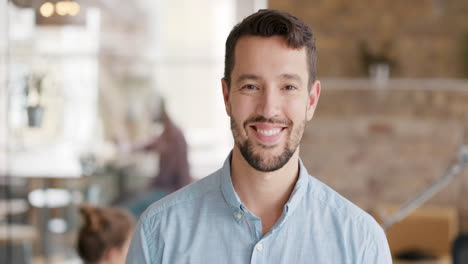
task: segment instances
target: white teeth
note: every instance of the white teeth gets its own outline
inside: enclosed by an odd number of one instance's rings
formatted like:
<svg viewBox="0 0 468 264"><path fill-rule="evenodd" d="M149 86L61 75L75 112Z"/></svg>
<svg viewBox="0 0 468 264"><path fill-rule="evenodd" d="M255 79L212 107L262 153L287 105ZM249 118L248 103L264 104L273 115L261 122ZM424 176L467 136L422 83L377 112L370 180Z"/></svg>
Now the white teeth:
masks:
<svg viewBox="0 0 468 264"><path fill-rule="evenodd" d="M278 134L281 130L279 129L265 130L257 129L257 132L261 134L266 136L270 136Z"/></svg>

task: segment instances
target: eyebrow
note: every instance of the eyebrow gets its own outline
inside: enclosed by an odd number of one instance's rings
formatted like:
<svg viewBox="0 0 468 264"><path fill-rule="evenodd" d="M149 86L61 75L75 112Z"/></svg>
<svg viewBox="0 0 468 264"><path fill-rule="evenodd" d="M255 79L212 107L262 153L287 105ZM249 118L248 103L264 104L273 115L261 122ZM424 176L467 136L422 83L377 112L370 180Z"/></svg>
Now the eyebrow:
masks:
<svg viewBox="0 0 468 264"><path fill-rule="evenodd" d="M235 83L240 83L246 80L252 80L257 81L262 79L261 77L253 74L241 74L235 81ZM280 77L281 79L292 80L302 83L302 81L301 77L297 74L293 74L283 73L285 74L281 74Z"/></svg>
<svg viewBox="0 0 468 264"><path fill-rule="evenodd" d="M281 77L282 78L284 79L297 81L301 83L302 83L302 80L300 76L296 74L282 74Z"/></svg>
<svg viewBox="0 0 468 264"><path fill-rule="evenodd" d="M262 79L258 76L253 74L243 74L239 76L235 81L236 83L240 83L246 80L258 80Z"/></svg>

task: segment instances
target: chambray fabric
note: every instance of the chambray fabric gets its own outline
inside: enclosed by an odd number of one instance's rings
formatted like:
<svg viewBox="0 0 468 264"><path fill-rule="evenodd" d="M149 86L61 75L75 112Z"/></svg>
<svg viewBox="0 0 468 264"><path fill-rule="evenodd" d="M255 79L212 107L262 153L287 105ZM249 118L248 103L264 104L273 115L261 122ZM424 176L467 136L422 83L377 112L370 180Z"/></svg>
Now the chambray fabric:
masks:
<svg viewBox="0 0 468 264"><path fill-rule="evenodd" d="M338 264L353 263L386 264L392 262L386 237L382 229L373 218L318 180L309 175L303 163L299 161L300 171L298 180L288 202L284 207L282 215L270 231L263 236L261 220L246 208L234 190L230 173L230 154L221 169L206 177L158 201L148 208L138 222L128 253L126 263L130 264L229 263L235 264L252 263L261 264L284 263L323 263Z"/></svg>

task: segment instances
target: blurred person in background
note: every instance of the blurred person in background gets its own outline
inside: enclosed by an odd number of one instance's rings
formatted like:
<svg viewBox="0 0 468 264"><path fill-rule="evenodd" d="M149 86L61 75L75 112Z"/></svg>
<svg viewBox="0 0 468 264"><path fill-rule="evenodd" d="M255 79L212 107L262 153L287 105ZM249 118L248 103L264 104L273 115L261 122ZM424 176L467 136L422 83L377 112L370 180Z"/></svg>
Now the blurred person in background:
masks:
<svg viewBox="0 0 468 264"><path fill-rule="evenodd" d="M163 126L163 130L161 134L153 137L146 141L128 147L121 152L128 154L140 152L153 152L159 156L159 169L157 174L153 178L147 189L134 191L119 197L115 204L121 205L127 208L137 217L152 203L192 182L192 178L190 174L189 164L188 160L187 143L183 133L179 127L172 121L167 112L165 106L164 101L161 100L160 107L153 112L153 122L160 122Z"/></svg>
<svg viewBox="0 0 468 264"><path fill-rule="evenodd" d="M192 178L190 176L187 147L187 143L183 133L170 118L165 108L164 101L161 102L160 112L154 114L154 122L161 122L164 128L163 131L160 135L150 139L147 141L133 147L132 152L145 151L154 152L159 154L159 172L153 179L151 183L151 188L159 189L168 192L172 192L192 182Z"/></svg>
<svg viewBox="0 0 468 264"><path fill-rule="evenodd" d="M125 258L127 254L131 236L134 228L134 219L132 215L123 209L117 208L111 208L95 207L88 205L84 205L80 207L80 214L82 215L83 223L78 233L77 250L78 254L85 264L120 264L125 263Z"/></svg>

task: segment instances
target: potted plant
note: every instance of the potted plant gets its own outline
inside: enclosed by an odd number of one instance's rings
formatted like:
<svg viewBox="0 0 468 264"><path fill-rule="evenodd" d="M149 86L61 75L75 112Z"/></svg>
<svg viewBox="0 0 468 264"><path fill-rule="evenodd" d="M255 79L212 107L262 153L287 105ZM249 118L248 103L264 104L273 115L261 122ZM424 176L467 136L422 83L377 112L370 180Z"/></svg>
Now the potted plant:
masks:
<svg viewBox="0 0 468 264"><path fill-rule="evenodd" d="M42 123L44 108L42 104L42 100L44 81L46 75L41 73L42 74L33 74L29 75L26 82L25 93L27 102L27 106L28 126L31 127L40 127Z"/></svg>
<svg viewBox="0 0 468 264"><path fill-rule="evenodd" d="M391 59L392 43L388 41L382 44L381 48L375 49L371 49L370 46L363 42L360 43L360 54L364 70L368 75L372 79L379 85L385 84L388 80L390 76L390 72L395 66L395 62Z"/></svg>

